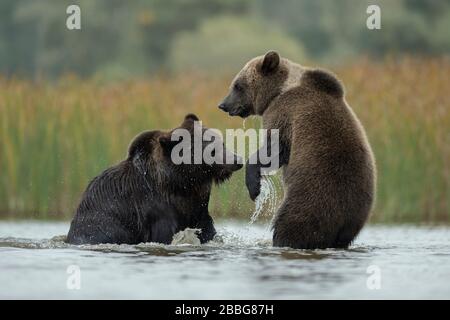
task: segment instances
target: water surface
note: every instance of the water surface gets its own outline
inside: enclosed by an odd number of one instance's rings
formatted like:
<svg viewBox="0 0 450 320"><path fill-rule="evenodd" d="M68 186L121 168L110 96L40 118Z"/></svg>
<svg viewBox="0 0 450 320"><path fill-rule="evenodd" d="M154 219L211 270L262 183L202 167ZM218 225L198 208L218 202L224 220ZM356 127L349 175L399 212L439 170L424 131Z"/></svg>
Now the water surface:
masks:
<svg viewBox="0 0 450 320"><path fill-rule="evenodd" d="M414 298L437 299L450 298L450 227L367 226L349 250L320 250L310 251L271 247L271 234L267 226L235 222L217 223L218 235L216 240L206 245L161 245L157 244L76 246L65 244L59 236L68 232L69 222L0 222L0 298L38 298L77 299L81 298L144 299L319 299L375 299ZM79 291L67 289L67 268L71 265L78 265L81 274ZM367 287L368 269L380 273L380 288Z"/></svg>

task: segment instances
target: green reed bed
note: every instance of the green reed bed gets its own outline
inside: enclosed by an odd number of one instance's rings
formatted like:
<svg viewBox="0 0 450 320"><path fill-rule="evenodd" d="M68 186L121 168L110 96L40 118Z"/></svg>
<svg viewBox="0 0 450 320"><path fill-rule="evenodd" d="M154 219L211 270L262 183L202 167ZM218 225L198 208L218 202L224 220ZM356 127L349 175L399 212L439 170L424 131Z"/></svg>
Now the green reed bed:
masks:
<svg viewBox="0 0 450 320"><path fill-rule="evenodd" d="M186 113L194 112L201 118L206 126L218 128L244 128L242 119L229 117L217 109L216 105L226 93L231 76L217 78L191 74L187 76L157 77L152 79L115 83L103 83L94 79L82 80L72 77L66 77L55 83L0 78L0 171L0 218L19 218L65 219L70 218L81 194L89 180L109 166L123 159L130 141L139 131L151 129L169 129L178 125ZM450 87L450 61L442 59L430 60L406 59L401 61L387 60L382 63L362 61L333 70L340 76L347 88L347 99L365 126L377 160L378 172L378 187L376 208L371 220L377 222L448 222L450 218L450 99L447 94ZM210 208L215 217L234 217L249 218L254 208L245 188L243 170L233 176L228 183L214 188ZM257 118L245 121L245 128L260 126ZM278 198L282 196L281 184L276 180Z"/></svg>

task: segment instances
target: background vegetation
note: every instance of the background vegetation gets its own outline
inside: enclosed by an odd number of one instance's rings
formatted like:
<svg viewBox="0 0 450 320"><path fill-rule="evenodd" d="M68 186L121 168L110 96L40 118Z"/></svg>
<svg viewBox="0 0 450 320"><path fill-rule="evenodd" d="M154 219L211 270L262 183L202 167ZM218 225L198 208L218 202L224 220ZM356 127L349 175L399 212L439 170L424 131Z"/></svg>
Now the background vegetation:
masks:
<svg viewBox="0 0 450 320"><path fill-rule="evenodd" d="M450 51L450 2L446 0L341 0L337 1L321 0L182 0L175 1L157 0L136 0L132 1L112 0L1 0L0 5L0 73L38 78L56 78L68 72L74 72L82 76L96 75L111 80L152 74L158 72L197 68L213 72L226 67L238 69L243 61L270 48L276 48L294 60L306 60L335 65L353 60L363 54L379 60L386 54L442 55ZM369 31L366 27L366 9L369 4L379 4L382 10L382 31ZM66 9L69 4L77 4L81 7L82 31L69 31L65 26L67 16Z"/></svg>
<svg viewBox="0 0 450 320"><path fill-rule="evenodd" d="M68 76L53 85L20 80L1 80L0 85L0 132L3 140L0 158L1 181L0 188L0 209L4 216L53 218L70 217L81 193L89 180L105 168L125 157L128 144L137 133L148 128L171 128L179 124L188 111L196 113L208 127L227 128L243 128L243 120L231 118L217 110L216 104L225 94L230 77L179 76L168 78L160 77L150 80L135 80L108 85L94 80L85 81ZM362 61L335 70L347 85L347 98L365 125L376 156L378 167L378 201L374 221L403 221L414 222L450 221L450 112L447 92L450 85L450 61L446 59L421 60L407 59L400 62L393 60L377 63ZM215 189L211 207L215 216L250 216L254 207L246 194L242 170L228 183ZM258 125L258 120L246 120L245 128Z"/></svg>
<svg viewBox="0 0 450 320"><path fill-rule="evenodd" d="M130 140L140 131L154 128L169 129L177 125L187 112L197 113L207 126L221 129L259 126L259 120L231 118L217 109L216 105L226 93L231 77L251 57L276 48L283 55L303 64L330 68L343 80L347 90L347 99L365 126L377 158L378 172L378 199L372 222L450 222L450 99L447 92L450 87L450 1L404 0L393 1L327 0L247 0L184 0L176 1L60 0L2 0L0 8L0 218L70 218L80 196L88 181L104 169L124 158ZM226 184L215 189L210 207L215 217L242 217L248 219L255 207L248 198L241 171ZM82 13L82 31L70 31L65 28L66 6L79 3ZM366 9L369 4L380 4L382 12L382 30L370 32L366 27ZM275 180L278 198L282 196L280 182Z"/></svg>

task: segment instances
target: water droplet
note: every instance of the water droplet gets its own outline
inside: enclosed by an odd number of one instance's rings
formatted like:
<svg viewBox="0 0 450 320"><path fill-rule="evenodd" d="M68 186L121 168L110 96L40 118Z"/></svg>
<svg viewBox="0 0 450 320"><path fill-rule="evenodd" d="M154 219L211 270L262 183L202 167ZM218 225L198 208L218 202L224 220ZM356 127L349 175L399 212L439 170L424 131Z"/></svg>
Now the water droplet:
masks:
<svg viewBox="0 0 450 320"><path fill-rule="evenodd" d="M249 224L253 224L264 211L267 214L273 215L277 208L277 197L278 199L277 189L274 182L274 176L263 176L261 180L261 190L260 195L256 198L255 203L255 209L251 217Z"/></svg>

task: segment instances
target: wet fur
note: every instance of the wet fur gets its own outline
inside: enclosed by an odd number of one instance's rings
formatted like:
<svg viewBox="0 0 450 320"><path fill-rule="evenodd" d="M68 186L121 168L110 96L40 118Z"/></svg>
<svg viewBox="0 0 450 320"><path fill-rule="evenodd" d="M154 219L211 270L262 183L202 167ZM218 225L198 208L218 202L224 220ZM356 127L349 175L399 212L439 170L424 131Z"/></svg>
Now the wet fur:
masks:
<svg viewBox="0 0 450 320"><path fill-rule="evenodd" d="M231 176L231 171L205 165L189 166L177 166L171 163L169 150L165 149L163 138L167 138L168 134L158 131L147 131L136 137L130 146L128 159L106 170L91 181L83 195L71 224L67 241L74 244L94 244L103 243L134 244L145 242L171 243L174 234L186 228L201 229L199 236L201 243L211 240L216 232L208 210L208 206L213 180L219 183Z"/></svg>
<svg viewBox="0 0 450 320"><path fill-rule="evenodd" d="M249 62L236 77L233 82L245 82L248 90L245 94L253 102L252 109L244 113L262 115L264 129L280 129L280 166L283 171L284 199L276 214L273 227L273 245L306 249L327 248L345 248L354 240L369 216L375 198L375 164L371 149L362 126L344 98L344 90L340 81L332 74L323 70L305 68L286 59L281 59L277 69L267 75L259 71L265 57L258 57ZM250 195L253 199L260 193L260 179L258 167L246 165L246 180ZM227 97L224 101L228 103L224 111L233 111L233 105Z"/></svg>
<svg viewBox="0 0 450 320"><path fill-rule="evenodd" d="M197 187L189 194L183 190L162 189L151 177L151 172L144 176L130 161L125 161L115 166L106 170L92 181L83 195L75 216L72 222L67 241L74 244L118 243L135 244L143 242L149 242L170 243L174 234L188 227L202 229L200 236L202 243L211 240L215 233L212 219L208 212L208 205L211 186L210 182Z"/></svg>

